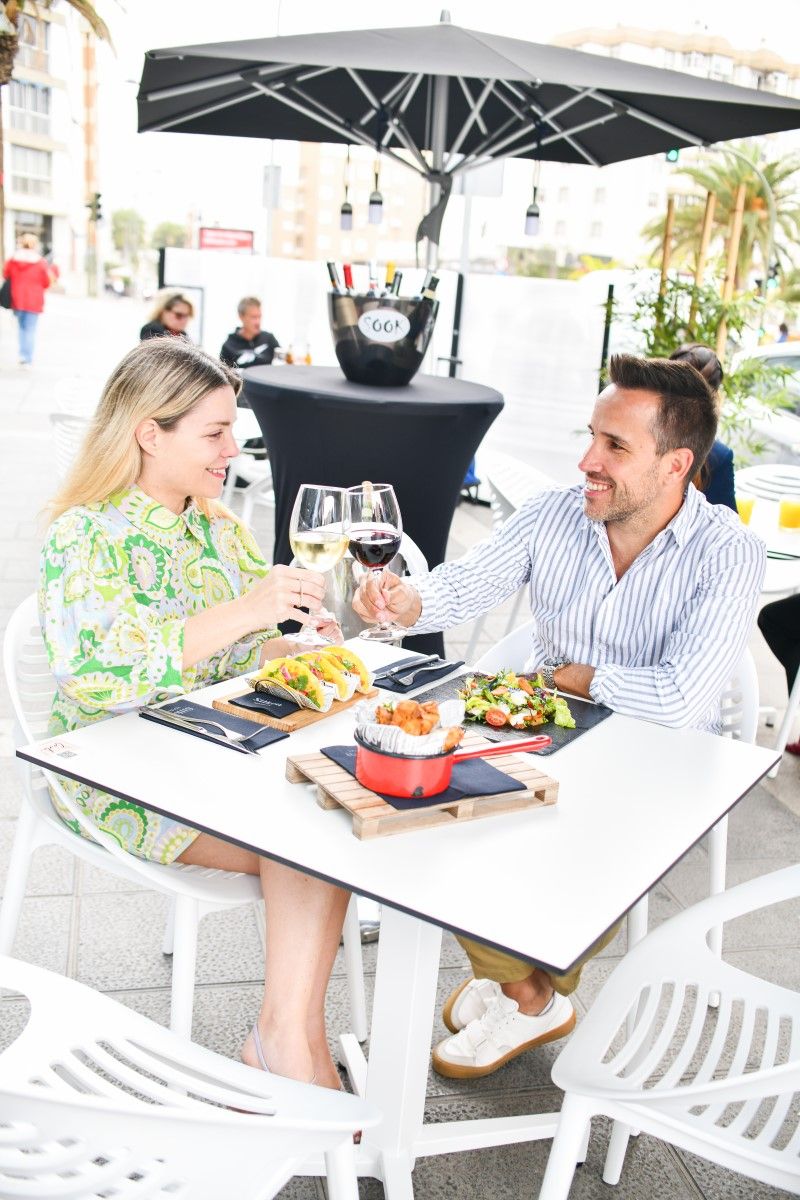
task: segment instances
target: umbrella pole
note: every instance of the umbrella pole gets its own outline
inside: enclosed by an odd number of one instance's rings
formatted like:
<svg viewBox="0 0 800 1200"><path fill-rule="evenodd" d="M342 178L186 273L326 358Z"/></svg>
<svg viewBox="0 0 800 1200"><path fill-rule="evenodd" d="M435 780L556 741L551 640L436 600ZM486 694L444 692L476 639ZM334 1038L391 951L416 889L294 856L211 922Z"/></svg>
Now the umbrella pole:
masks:
<svg viewBox="0 0 800 1200"><path fill-rule="evenodd" d="M448 96L449 78L437 75L434 82L431 138L432 158L432 170L438 173L443 170L448 114ZM433 242L429 236L427 241L426 254L426 268L433 270L438 266L439 249L438 242ZM429 190L429 210L435 207L441 195L441 185L432 181Z"/></svg>

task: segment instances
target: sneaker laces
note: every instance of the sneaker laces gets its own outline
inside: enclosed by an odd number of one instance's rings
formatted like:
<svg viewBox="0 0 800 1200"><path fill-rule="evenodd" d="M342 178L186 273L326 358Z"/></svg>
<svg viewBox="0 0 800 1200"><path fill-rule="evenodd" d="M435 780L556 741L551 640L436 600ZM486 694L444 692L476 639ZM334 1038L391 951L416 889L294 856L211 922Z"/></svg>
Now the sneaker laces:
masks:
<svg viewBox="0 0 800 1200"><path fill-rule="evenodd" d="M471 1021L458 1036L465 1035L470 1046L476 1050L484 1041L490 1043L498 1049L509 1041L504 1035L510 1027L512 1019L518 1011L518 1003L503 995L501 998L494 999L487 1007L486 1011L482 1016Z"/></svg>

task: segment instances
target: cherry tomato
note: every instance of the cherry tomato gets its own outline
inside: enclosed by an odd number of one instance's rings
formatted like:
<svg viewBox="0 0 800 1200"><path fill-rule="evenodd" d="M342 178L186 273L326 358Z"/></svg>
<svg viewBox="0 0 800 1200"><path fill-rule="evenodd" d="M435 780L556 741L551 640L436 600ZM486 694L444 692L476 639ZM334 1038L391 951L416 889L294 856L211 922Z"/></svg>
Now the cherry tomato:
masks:
<svg viewBox="0 0 800 1200"><path fill-rule="evenodd" d="M498 728L504 726L507 721L507 715L501 708L489 708L483 717L488 725Z"/></svg>

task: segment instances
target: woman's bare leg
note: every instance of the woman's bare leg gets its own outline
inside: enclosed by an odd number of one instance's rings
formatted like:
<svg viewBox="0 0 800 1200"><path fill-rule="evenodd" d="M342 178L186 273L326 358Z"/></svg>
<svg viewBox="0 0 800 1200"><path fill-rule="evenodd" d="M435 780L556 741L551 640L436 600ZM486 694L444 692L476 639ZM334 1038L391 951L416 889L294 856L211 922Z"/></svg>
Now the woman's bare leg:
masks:
<svg viewBox="0 0 800 1200"><path fill-rule="evenodd" d="M258 1025L266 1062L275 1073L307 1081L315 1075L322 1086L339 1087L339 1079L328 1050L324 1025L324 1002L328 979L334 961L349 896L339 888L203 833L181 855L179 861L260 875L267 916L266 985ZM248 1036L242 1051L243 1061L255 1067L260 1066L252 1036Z"/></svg>

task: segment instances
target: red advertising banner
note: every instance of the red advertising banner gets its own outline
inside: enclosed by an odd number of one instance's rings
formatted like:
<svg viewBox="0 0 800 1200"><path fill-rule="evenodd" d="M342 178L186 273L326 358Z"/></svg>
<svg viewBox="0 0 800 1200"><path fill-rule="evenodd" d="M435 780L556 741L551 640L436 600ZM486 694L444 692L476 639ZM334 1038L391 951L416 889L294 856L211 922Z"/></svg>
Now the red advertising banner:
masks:
<svg viewBox="0 0 800 1200"><path fill-rule="evenodd" d="M199 248L234 251L247 251L252 252L254 243L254 235L252 230L229 229L214 227L199 227Z"/></svg>

